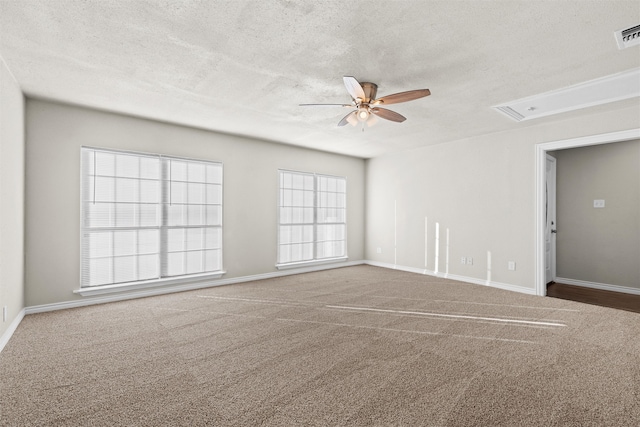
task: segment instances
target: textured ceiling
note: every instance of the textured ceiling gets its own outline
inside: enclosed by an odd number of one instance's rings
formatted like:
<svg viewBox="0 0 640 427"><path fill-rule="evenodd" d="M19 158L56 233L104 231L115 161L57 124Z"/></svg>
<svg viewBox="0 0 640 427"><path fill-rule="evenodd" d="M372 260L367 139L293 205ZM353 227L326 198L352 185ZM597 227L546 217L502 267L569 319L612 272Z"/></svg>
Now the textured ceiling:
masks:
<svg viewBox="0 0 640 427"><path fill-rule="evenodd" d="M517 124L493 110L491 106L627 70L640 67L640 46L618 51L613 32L640 23L640 1L628 1L372 1L234 0L230 1L40 0L0 0L0 53L27 96L51 99L206 129L249 136L367 158L399 150L534 125L538 123L638 103L638 98ZM378 96L413 89L430 88L432 96L390 108L408 117L401 124L381 120L372 128L336 127L345 109L298 107L299 103L342 103L350 100L342 83L343 74L379 84Z"/></svg>

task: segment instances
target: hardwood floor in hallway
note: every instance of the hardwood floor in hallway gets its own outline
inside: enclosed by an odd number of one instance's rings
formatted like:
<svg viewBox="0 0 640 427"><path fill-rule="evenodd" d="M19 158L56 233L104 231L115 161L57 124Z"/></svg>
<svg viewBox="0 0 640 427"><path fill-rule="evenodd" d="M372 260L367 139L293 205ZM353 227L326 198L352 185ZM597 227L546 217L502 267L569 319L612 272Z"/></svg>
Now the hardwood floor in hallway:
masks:
<svg viewBox="0 0 640 427"><path fill-rule="evenodd" d="M569 285L551 282L547 287L547 296L551 297L607 307L640 313L640 295L636 295L582 287L582 286Z"/></svg>

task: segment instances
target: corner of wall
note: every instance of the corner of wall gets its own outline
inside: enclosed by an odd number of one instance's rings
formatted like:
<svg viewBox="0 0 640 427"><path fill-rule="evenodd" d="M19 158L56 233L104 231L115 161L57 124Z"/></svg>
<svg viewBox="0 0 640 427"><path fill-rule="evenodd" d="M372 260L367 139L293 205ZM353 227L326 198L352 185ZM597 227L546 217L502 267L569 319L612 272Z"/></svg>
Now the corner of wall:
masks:
<svg viewBox="0 0 640 427"><path fill-rule="evenodd" d="M0 335L0 353L2 351L13 335L19 325L23 319L25 314L25 310L24 308L19 311L17 315L12 321L9 325L7 329Z"/></svg>
<svg viewBox="0 0 640 427"><path fill-rule="evenodd" d="M0 56L0 123L0 262L3 266L0 276L0 351L4 348L20 323L25 313L24 301L25 287L25 256L24 252L25 218L25 97L18 83L4 59Z"/></svg>

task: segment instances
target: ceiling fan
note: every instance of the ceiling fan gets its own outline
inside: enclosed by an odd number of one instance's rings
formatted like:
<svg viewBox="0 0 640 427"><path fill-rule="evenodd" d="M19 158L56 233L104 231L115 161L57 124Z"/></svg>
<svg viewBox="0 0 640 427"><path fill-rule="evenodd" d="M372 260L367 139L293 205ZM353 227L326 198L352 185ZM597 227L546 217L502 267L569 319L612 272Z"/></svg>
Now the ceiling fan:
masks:
<svg viewBox="0 0 640 427"><path fill-rule="evenodd" d="M376 99L377 91L378 86L374 83L366 82L359 83L356 78L351 76L343 76L345 86L352 99L352 104L300 104L300 106L337 106L355 108L338 122L338 126L343 126L348 123L354 126L361 122L364 130L364 124L371 126L377 122L377 117L396 122L402 122L407 119L400 114L380 106L405 102L425 97L431 94L429 89L423 89L407 91L385 96Z"/></svg>

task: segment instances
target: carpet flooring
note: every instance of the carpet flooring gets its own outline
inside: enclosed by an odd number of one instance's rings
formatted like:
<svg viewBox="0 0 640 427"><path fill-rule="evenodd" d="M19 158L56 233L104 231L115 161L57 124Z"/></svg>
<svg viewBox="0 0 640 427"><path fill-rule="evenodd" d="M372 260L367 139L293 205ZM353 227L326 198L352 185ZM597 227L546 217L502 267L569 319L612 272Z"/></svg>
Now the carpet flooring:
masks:
<svg viewBox="0 0 640 427"><path fill-rule="evenodd" d="M26 316L0 355L0 426L586 426L638 426L640 418L640 314L557 299L531 296L487 287L370 266L357 266L206 289Z"/></svg>

